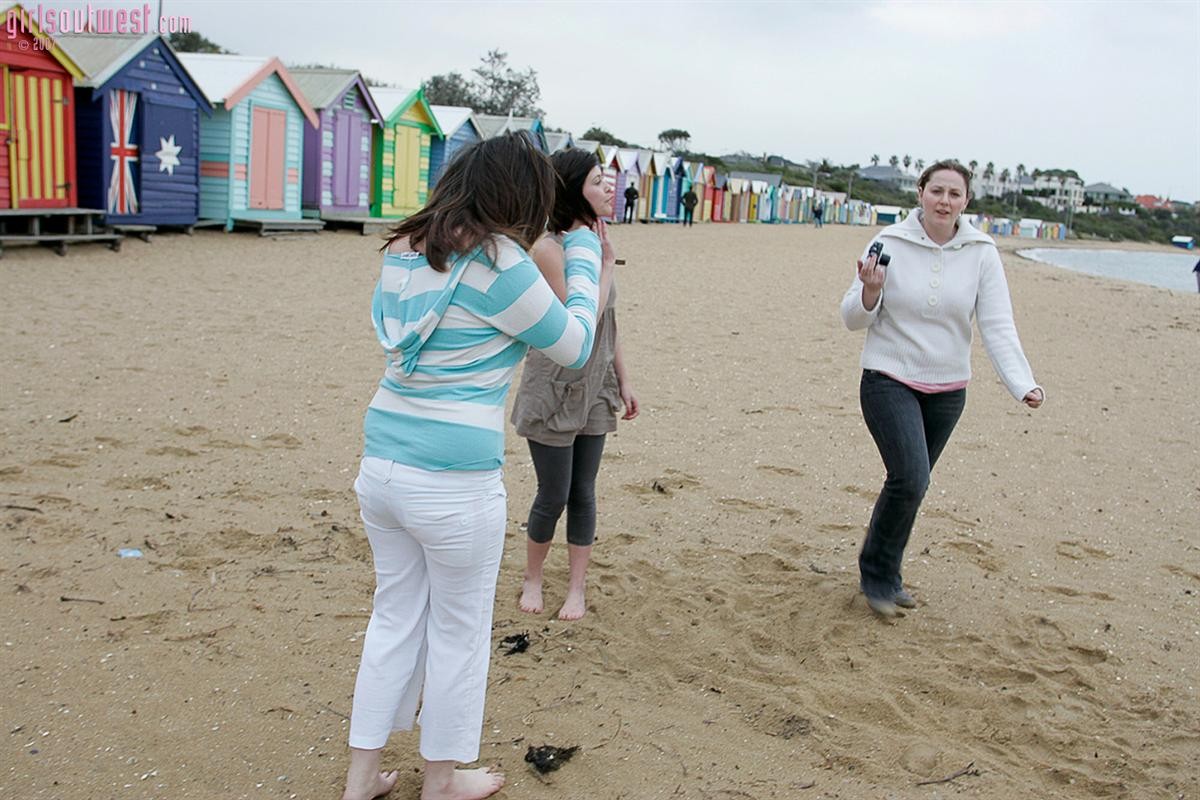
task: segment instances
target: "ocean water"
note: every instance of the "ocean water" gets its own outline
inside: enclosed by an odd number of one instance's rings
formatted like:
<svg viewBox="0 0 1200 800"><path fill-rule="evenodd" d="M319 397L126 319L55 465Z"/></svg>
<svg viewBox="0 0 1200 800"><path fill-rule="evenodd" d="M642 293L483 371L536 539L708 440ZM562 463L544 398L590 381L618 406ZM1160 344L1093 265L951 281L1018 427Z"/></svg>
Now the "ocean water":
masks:
<svg viewBox="0 0 1200 800"><path fill-rule="evenodd" d="M1053 248L1020 249L1017 254L1033 260L1100 277L1118 279L1187 292L1197 292L1196 277L1192 270L1200 258L1200 251L1182 251L1178 253L1135 251L1068 249Z"/></svg>

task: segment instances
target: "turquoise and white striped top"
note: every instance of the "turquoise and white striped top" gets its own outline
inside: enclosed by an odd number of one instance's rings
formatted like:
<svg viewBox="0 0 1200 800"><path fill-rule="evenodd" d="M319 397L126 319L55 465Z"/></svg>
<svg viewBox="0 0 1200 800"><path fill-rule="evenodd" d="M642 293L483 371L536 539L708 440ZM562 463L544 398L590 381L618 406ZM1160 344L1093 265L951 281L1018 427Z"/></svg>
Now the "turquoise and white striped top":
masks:
<svg viewBox="0 0 1200 800"><path fill-rule="evenodd" d="M388 367L364 418L365 454L428 470L490 470L503 464L504 406L514 371L531 346L561 365L578 368L586 362L593 346L601 251L596 233L580 228L563 238L568 299L560 303L526 252L507 237L496 237L496 261L491 261L482 248L449 262L450 269L438 273L420 253L386 253L371 310L378 338L388 355Z"/></svg>

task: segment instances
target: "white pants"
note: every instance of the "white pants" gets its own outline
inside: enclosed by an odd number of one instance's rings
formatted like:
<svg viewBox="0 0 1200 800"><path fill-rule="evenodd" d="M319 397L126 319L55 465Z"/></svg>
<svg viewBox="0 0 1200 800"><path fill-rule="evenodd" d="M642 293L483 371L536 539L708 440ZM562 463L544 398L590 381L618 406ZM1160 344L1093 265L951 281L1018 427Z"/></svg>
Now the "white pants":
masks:
<svg viewBox="0 0 1200 800"><path fill-rule="evenodd" d="M425 760L470 763L479 757L491 639L493 605L506 525L506 496L500 470L431 472L372 457L365 457L355 484L362 517L373 553L377 584L355 689L349 736L349 746L369 750L383 747L392 730L411 730L420 698L420 753Z"/></svg>

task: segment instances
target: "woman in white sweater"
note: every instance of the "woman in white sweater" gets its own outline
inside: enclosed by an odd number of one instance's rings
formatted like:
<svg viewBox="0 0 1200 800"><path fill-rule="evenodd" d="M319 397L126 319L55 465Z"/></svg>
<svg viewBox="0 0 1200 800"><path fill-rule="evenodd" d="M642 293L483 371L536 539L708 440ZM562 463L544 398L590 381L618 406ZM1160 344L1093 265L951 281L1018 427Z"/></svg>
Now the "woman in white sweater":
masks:
<svg viewBox="0 0 1200 800"><path fill-rule="evenodd" d="M992 239L959 219L969 200L970 171L956 161L940 161L926 168L918 180L919 205L904 221L881 230L857 263L857 274L841 305L842 318L849 330L867 329L861 364L860 400L864 419L884 462L887 476L872 515L859 559L862 590L872 611L890 618L917 604L902 582L901 561L932 470L962 413L970 370L972 319L976 319L989 359L1013 397L1035 409L1045 400L1023 352L1013 320L1010 297L999 255Z"/></svg>

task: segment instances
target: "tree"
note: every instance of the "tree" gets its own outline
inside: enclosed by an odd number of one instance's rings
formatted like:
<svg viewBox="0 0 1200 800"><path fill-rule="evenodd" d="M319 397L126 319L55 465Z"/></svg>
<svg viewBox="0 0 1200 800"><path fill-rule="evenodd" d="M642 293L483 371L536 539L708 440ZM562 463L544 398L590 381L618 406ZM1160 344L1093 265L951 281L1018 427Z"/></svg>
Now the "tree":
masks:
<svg viewBox="0 0 1200 800"><path fill-rule="evenodd" d="M990 161L986 164L983 174L985 178L991 178L994 174L994 163Z"/></svg>
<svg viewBox="0 0 1200 800"><path fill-rule="evenodd" d="M918 173L921 173L924 168L926 162L922 159L917 159L914 163L915 168Z"/></svg>
<svg viewBox="0 0 1200 800"><path fill-rule="evenodd" d="M690 142L690 132L680 129L668 129L661 132L658 136L658 140L661 146L666 150L675 151L687 150Z"/></svg>
<svg viewBox="0 0 1200 800"><path fill-rule="evenodd" d="M973 175L975 173L978 165L978 161L973 159L967 163Z"/></svg>
<svg viewBox="0 0 1200 800"><path fill-rule="evenodd" d="M481 60L482 64L473 70L475 75L474 84L479 96L479 106L474 109L486 114L505 115L511 112L514 116L541 117L544 112L536 105L541 96L536 73L531 67L520 73L507 64L507 54L499 50L490 50Z"/></svg>
<svg viewBox="0 0 1200 800"><path fill-rule="evenodd" d="M171 33L168 37L168 41L172 48L178 52L195 53L207 53L224 54L232 52L209 40L198 32L193 31L185 33L181 32Z"/></svg>
<svg viewBox="0 0 1200 800"><path fill-rule="evenodd" d="M475 86L458 72L452 72L433 76L425 83L425 99L429 104L465 107L475 109L480 106L480 100Z"/></svg>
<svg viewBox="0 0 1200 800"><path fill-rule="evenodd" d="M623 147L627 147L628 143L616 137L604 129L599 127L591 127L580 138L587 140L592 140L604 145Z"/></svg>
<svg viewBox="0 0 1200 800"><path fill-rule="evenodd" d="M480 59L481 65L473 69L473 77L469 79L456 72L435 75L425 82L425 97L430 104L465 106L484 114L505 116L511 112L514 116L541 117L544 112L536 105L541 96L536 73L532 68L521 71L515 70L507 64L507 54L499 50L492 50Z"/></svg>
<svg viewBox="0 0 1200 800"><path fill-rule="evenodd" d="M889 159L889 165L896 169L899 163L899 158L893 154Z"/></svg>
<svg viewBox="0 0 1200 800"><path fill-rule="evenodd" d="M1002 171L1000 175L1000 180L1002 184L1006 184L1009 182L1011 174L1009 169L1005 167Z"/></svg>
<svg viewBox="0 0 1200 800"><path fill-rule="evenodd" d="M907 171L912 162L912 157L906 154L903 158L902 161L906 171Z"/></svg>
<svg viewBox="0 0 1200 800"><path fill-rule="evenodd" d="M870 159L872 166L877 166L880 160L880 156L876 154L873 154Z"/></svg>

